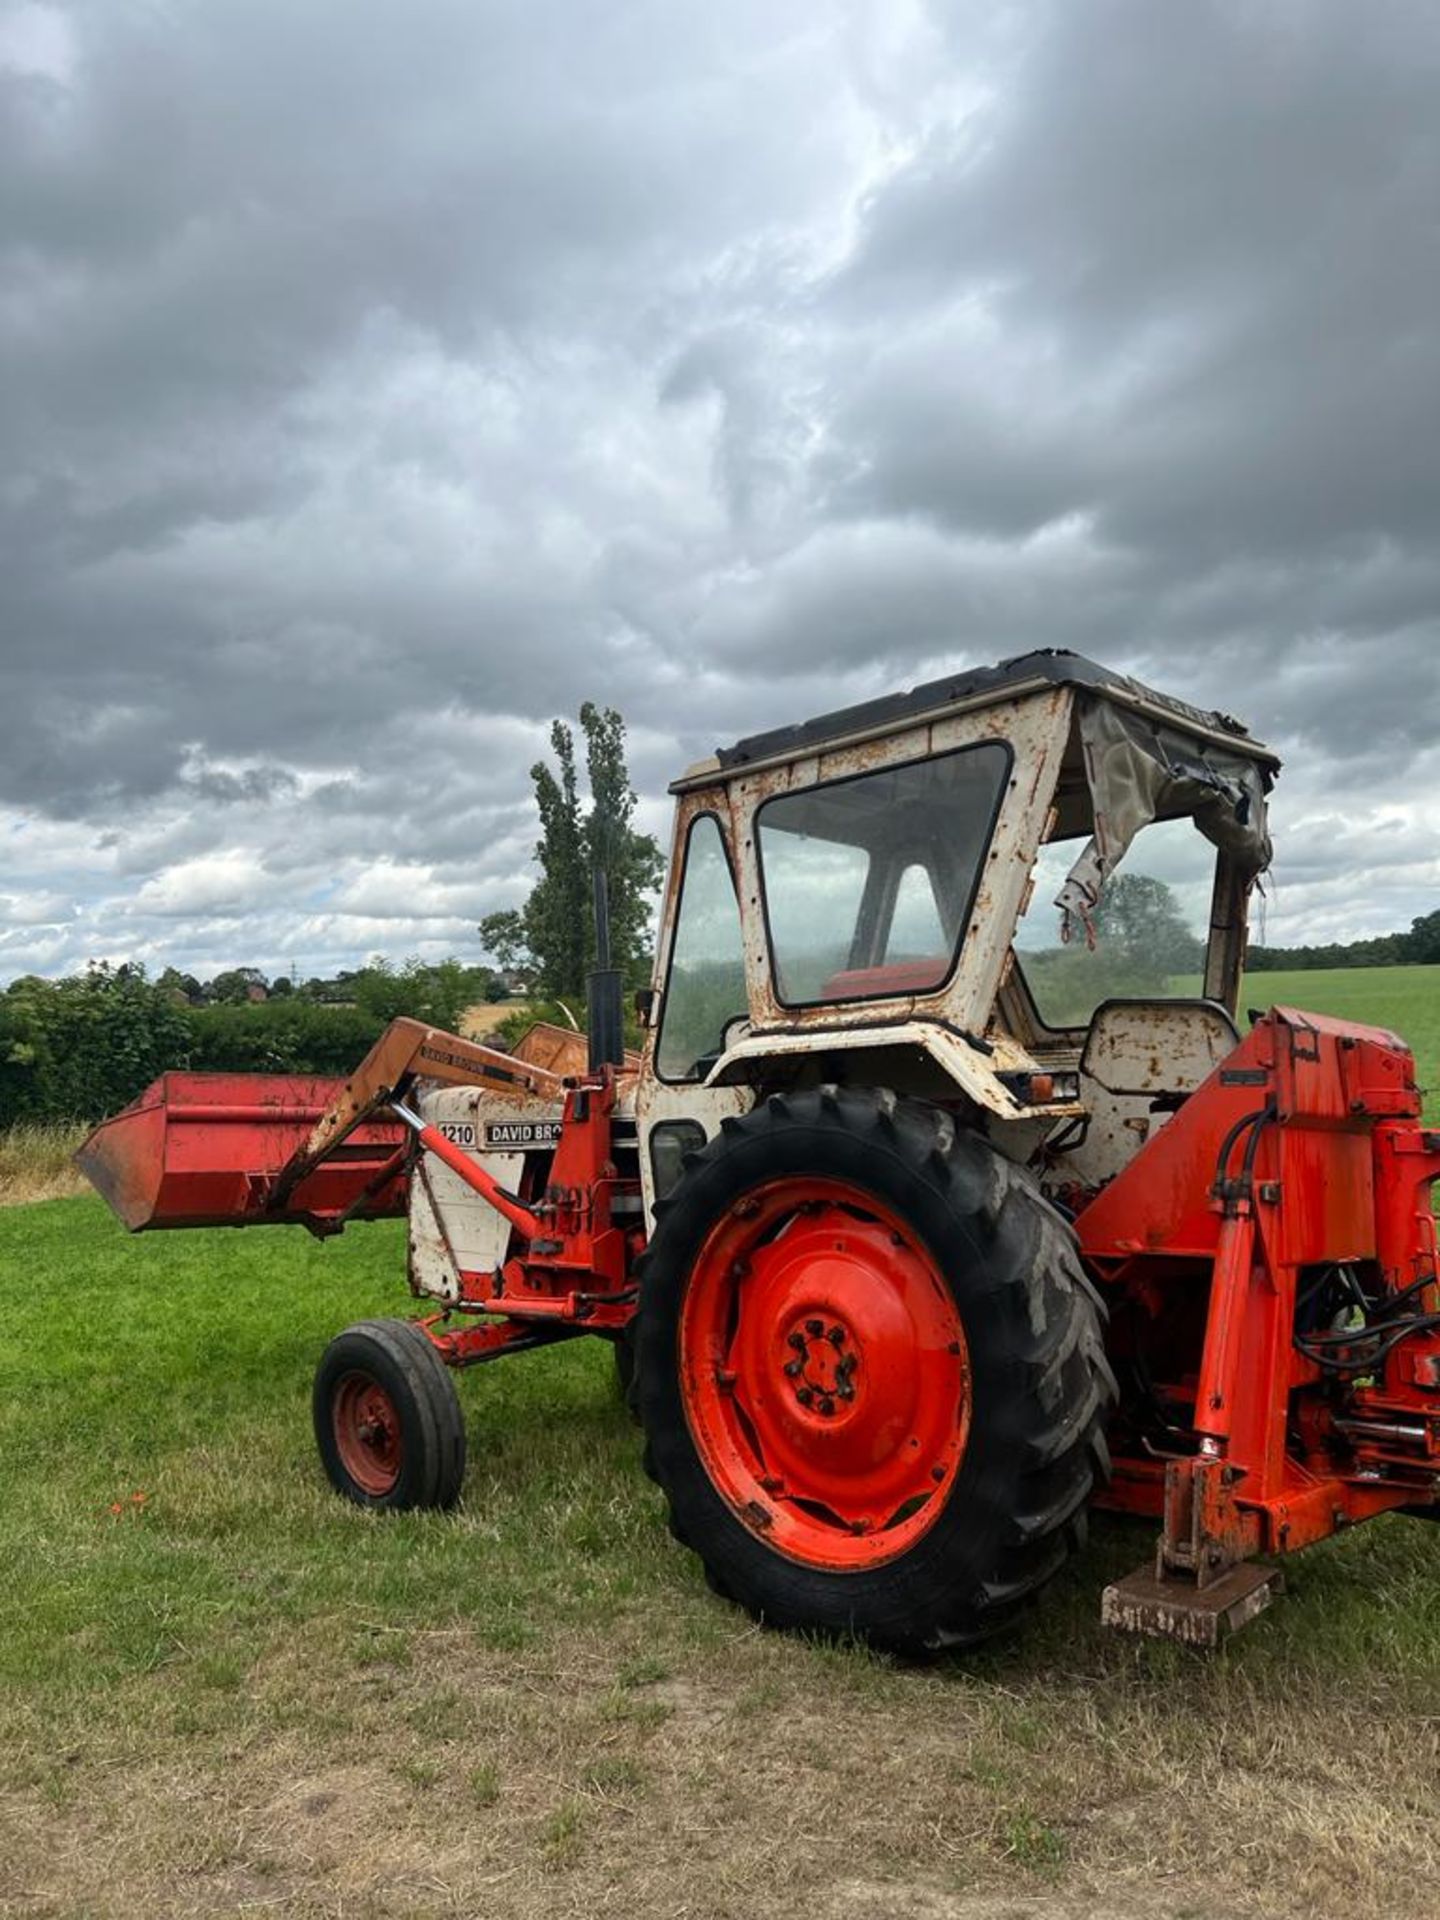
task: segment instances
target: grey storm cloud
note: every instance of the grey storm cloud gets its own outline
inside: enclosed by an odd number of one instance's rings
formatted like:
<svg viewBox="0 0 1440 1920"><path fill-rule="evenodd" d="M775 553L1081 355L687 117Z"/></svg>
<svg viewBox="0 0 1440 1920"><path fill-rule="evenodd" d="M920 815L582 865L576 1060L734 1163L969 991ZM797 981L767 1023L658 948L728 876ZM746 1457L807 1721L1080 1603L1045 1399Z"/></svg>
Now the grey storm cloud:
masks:
<svg viewBox="0 0 1440 1920"><path fill-rule="evenodd" d="M1440 15L1423 0L1358 11L1341 0L1158 7L1135 0L1002 5L554 0L508 10L445 0L10 1L0 22L0 977L106 957L327 968L369 953L473 951L477 915L523 896L535 833L527 778L552 716L592 696L624 710L647 823L663 828L665 780L719 738L1034 645L1069 645L1246 718L1285 752L1272 940L1383 931L1440 901L1436 726L1440 711Z"/></svg>

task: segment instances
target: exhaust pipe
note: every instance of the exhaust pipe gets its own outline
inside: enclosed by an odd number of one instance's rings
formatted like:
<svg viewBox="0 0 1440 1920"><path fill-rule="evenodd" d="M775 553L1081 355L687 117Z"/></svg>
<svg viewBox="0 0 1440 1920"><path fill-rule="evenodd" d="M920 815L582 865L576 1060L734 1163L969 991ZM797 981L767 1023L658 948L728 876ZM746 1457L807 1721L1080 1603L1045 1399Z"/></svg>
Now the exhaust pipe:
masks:
<svg viewBox="0 0 1440 1920"><path fill-rule="evenodd" d="M611 965L608 884L604 869L597 864L593 872L597 965L587 976L588 1038L588 1066L592 1075L606 1065L619 1066L624 1064L622 973Z"/></svg>

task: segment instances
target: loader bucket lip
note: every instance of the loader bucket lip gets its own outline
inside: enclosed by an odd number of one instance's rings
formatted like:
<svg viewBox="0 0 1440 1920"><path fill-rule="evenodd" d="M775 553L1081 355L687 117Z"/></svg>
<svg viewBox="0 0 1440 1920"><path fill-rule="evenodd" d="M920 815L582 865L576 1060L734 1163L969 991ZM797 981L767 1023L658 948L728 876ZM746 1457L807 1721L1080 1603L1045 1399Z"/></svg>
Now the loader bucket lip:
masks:
<svg viewBox="0 0 1440 1920"><path fill-rule="evenodd" d="M163 1133L162 1103L155 1097L163 1084L163 1076L126 1108L99 1123L73 1156L73 1163L127 1228L137 1232L146 1222L153 1208L153 1196L148 1195L143 1184L145 1170L159 1147L158 1135ZM153 1131L157 1138L145 1141L148 1152L135 1151L141 1140L135 1122L153 1115L158 1125L144 1128L147 1135ZM126 1145L117 1149L120 1128L128 1129Z"/></svg>

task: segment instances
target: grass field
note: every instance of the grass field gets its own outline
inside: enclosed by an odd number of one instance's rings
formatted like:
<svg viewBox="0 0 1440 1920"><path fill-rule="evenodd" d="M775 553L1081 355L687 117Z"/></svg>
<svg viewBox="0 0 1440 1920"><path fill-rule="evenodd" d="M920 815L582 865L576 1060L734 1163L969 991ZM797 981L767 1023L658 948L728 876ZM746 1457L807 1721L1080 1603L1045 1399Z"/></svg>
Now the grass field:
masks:
<svg viewBox="0 0 1440 1920"><path fill-rule="evenodd" d="M0 1653L0 1915L454 1915L895 1916L907 1920L1314 1913L1375 1916L1433 1910L1440 1857L1440 1529L1382 1520L1293 1561L1288 1598L1214 1659L1100 1634L1098 1589L1149 1552L1150 1530L1107 1521L1022 1634L978 1658L922 1669L760 1632L708 1593L693 1561L670 1542L598 1343L528 1355L462 1379L472 1458L461 1511L377 1521L334 1500L320 1478L309 1430L309 1374L329 1335L365 1313L405 1311L400 1225L363 1227L326 1246L293 1232L128 1237L86 1196L0 1210L0 1559L11 1583ZM1249 995L1369 1016L1415 1038L1432 1083L1440 1073L1439 970L1257 978Z"/></svg>

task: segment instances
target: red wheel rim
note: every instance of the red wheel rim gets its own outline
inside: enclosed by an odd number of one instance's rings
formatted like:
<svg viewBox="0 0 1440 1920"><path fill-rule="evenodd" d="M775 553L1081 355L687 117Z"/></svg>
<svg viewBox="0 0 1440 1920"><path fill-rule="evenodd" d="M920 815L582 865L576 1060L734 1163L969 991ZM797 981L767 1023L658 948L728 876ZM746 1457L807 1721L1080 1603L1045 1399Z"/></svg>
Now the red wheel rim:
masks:
<svg viewBox="0 0 1440 1920"><path fill-rule="evenodd" d="M349 1372L337 1382L332 1409L334 1435L340 1462L353 1482L366 1494L378 1498L394 1490L404 1459L399 1415L389 1393L373 1376L360 1372Z"/></svg>
<svg viewBox="0 0 1440 1920"><path fill-rule="evenodd" d="M746 1195L706 1238L686 1291L679 1331L680 1384L690 1432L709 1477L744 1524L776 1551L809 1566L852 1571L885 1562L908 1550L937 1520L965 1455L971 1404L968 1350L954 1298L928 1250L895 1214L860 1188L836 1179L769 1182Z"/></svg>

